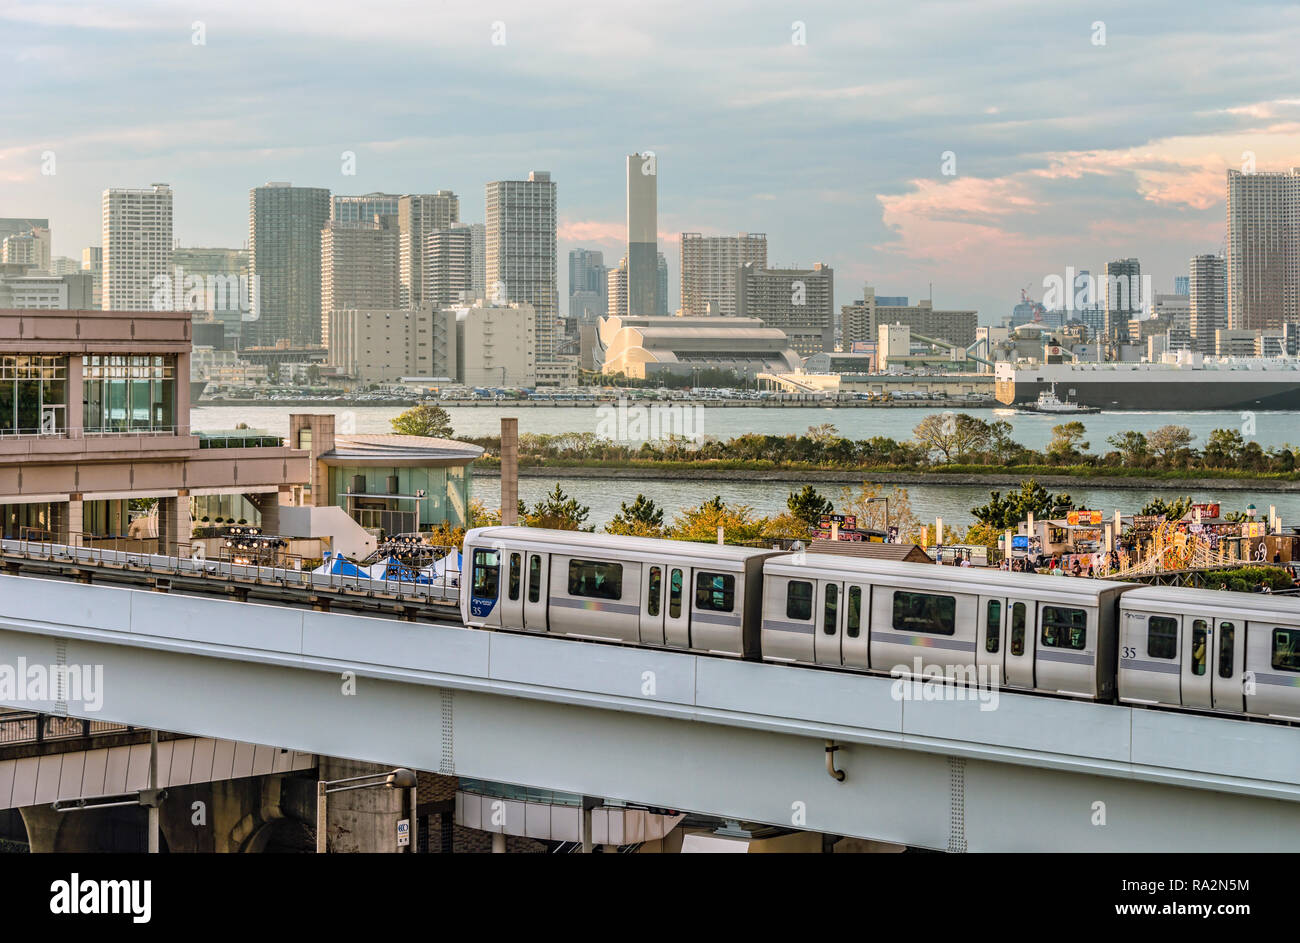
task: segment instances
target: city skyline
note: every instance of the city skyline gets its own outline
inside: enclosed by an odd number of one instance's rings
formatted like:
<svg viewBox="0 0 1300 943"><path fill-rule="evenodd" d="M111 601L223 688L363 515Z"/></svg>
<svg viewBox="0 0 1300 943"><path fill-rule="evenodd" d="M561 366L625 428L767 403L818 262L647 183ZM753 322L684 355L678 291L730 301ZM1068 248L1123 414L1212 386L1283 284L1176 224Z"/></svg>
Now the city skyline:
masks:
<svg viewBox="0 0 1300 943"><path fill-rule="evenodd" d="M50 217L55 255L75 257L96 239L98 193L167 180L176 194L176 237L183 245L242 245L246 210L241 195L270 179L347 194L451 191L468 195L462 219L484 222L477 195L487 181L518 178L529 167L549 167L558 186L558 252L592 247L616 262L625 239L623 157L652 150L660 163L659 231L669 266L670 300L679 284L677 233L768 232L773 266L831 264L847 297L868 282L884 291L920 297L933 282L935 304L978 308L988 324L1011 308L1020 289L1069 264L1099 270L1108 259L1138 257L1160 285L1185 272L1189 257L1218 250L1224 239L1225 169L1240 169L1249 150L1260 170L1285 171L1300 153L1299 104L1285 95L1297 66L1281 50L1300 33L1300 12L1277 4L1251 5L1263 21L1248 27L1235 10L1209 10L1190 23L1176 4L1155 4L1135 12L1107 2L1042 10L1025 4L937 5L951 29L936 33L923 12L858 10L846 4L798 11L758 3L749 17L679 5L591 10L580 25L513 3L490 15L376 4L363 11L326 4L313 21L239 2L202 17L169 3L131 3L101 15L65 3L0 7L6 47L23 66L22 94L0 106L14 137L0 159L0 205L5 215ZM408 96L420 107L369 106L399 79L391 69L299 90L289 77L310 62L337 60L358 40L379 41L384 43L437 49L449 68L400 76L420 89L451 81L454 94ZM916 66L918 43L942 69ZM157 107L185 117L160 128ZM743 89L723 80L738 71L749 77ZM559 293L567 296L567 273L561 265ZM57 172L42 174L49 153ZM349 152L355 175L342 173Z"/></svg>

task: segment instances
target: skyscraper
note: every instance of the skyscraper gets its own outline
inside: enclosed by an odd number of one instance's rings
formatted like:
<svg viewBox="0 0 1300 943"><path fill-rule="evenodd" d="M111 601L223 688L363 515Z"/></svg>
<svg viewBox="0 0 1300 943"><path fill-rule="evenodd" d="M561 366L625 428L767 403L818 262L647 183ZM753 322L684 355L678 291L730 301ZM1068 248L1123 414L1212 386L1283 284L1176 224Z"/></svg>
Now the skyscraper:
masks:
<svg viewBox="0 0 1300 943"><path fill-rule="evenodd" d="M612 317L624 317L628 315L628 262L625 256L619 262L617 266L609 269L607 273L607 316Z"/></svg>
<svg viewBox="0 0 1300 943"><path fill-rule="evenodd" d="M1189 266L1190 329L1192 349L1205 354L1214 354L1216 350L1216 332L1227 329L1227 271L1225 258L1217 255L1206 254L1192 257Z"/></svg>
<svg viewBox="0 0 1300 943"><path fill-rule="evenodd" d="M474 292L474 227L467 224L455 224L447 228L434 230L427 235L424 253L423 301L432 304L435 311L455 305L467 304L478 297Z"/></svg>
<svg viewBox="0 0 1300 943"><path fill-rule="evenodd" d="M764 269L751 263L739 266L736 278L736 317L759 318L766 327L781 329L786 334L791 348L803 357L834 349L833 269L823 263L815 263L811 269Z"/></svg>
<svg viewBox="0 0 1300 943"><path fill-rule="evenodd" d="M1188 295L1190 291L1190 281L1189 276L1175 276L1174 281L1174 294L1181 295Z"/></svg>
<svg viewBox="0 0 1300 943"><path fill-rule="evenodd" d="M321 344L329 346L328 328L331 312L343 310L391 310L398 307L398 237L395 216L385 215L372 222L330 222L322 229L321 260L322 281L321 294Z"/></svg>
<svg viewBox="0 0 1300 943"><path fill-rule="evenodd" d="M653 153L629 155L626 160L627 180L627 247L628 273L628 313L632 315L652 315L658 312L657 297L658 274L657 261L657 160Z"/></svg>
<svg viewBox="0 0 1300 943"><path fill-rule="evenodd" d="M1260 172L1245 174L1235 170L1227 170L1227 327L1231 330L1254 330L1277 329L1300 318L1300 168L1293 168L1288 173Z"/></svg>
<svg viewBox="0 0 1300 943"><path fill-rule="evenodd" d="M153 300L156 290L155 279L161 276L170 278L170 263L173 240L173 193L169 185L159 183L148 189L106 189L102 196L102 301L105 310L128 311L154 309ZM170 292L159 295L163 311L171 306Z"/></svg>
<svg viewBox="0 0 1300 943"><path fill-rule="evenodd" d="M103 257L102 246L91 246L82 249L82 270L90 272L92 276L93 296L92 306L96 309L102 309L102 285Z"/></svg>
<svg viewBox="0 0 1300 943"><path fill-rule="evenodd" d="M1136 257L1108 262L1105 267L1106 281L1105 304L1105 331L1108 340L1115 343L1128 343L1128 321L1139 316L1142 307L1147 301L1142 295L1140 276L1140 264Z"/></svg>
<svg viewBox="0 0 1300 943"><path fill-rule="evenodd" d="M352 222L372 223L376 216L398 216L400 195L374 192L357 196L333 195L331 202L331 214L330 221L343 223Z"/></svg>
<svg viewBox="0 0 1300 943"><path fill-rule="evenodd" d="M600 250L571 249L568 260L569 270L569 298L568 315L569 319L580 324L593 322L595 318L605 316L607 312L607 268L603 262L603 254Z"/></svg>
<svg viewBox="0 0 1300 943"><path fill-rule="evenodd" d="M533 171L525 181L494 181L486 185L486 286L488 299L495 304L521 301L530 303L535 311L537 363L552 362L558 341L558 305L556 239L556 185L547 171Z"/></svg>
<svg viewBox="0 0 1300 943"><path fill-rule="evenodd" d="M330 191L323 188L295 187L288 183L270 183L250 190L249 241L249 270L257 303L256 318L244 321L244 346L273 346L280 340L296 347L320 345L322 336L321 275L321 234L330 214Z"/></svg>
<svg viewBox="0 0 1300 943"><path fill-rule="evenodd" d="M423 300L422 277L424 267L423 254L428 234L435 230L446 229L459 220L459 198L450 190L441 190L431 194L408 194L401 197L398 203L400 306L411 308L418 307Z"/></svg>
<svg viewBox="0 0 1300 943"><path fill-rule="evenodd" d="M684 316L731 316L735 314L735 280L739 266L753 264L760 268L767 268L767 236L759 233L741 233L736 236L704 236L698 233L683 233L681 237L681 309Z"/></svg>
<svg viewBox="0 0 1300 943"><path fill-rule="evenodd" d="M662 316L668 315L668 271L666 259L662 252L657 252L657 269L656 314Z"/></svg>

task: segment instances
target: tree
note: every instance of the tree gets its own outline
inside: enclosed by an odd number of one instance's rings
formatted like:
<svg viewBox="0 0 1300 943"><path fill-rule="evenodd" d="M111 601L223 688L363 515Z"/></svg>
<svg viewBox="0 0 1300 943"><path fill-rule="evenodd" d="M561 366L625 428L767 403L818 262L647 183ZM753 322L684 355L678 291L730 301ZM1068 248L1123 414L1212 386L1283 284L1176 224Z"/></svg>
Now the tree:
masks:
<svg viewBox="0 0 1300 943"><path fill-rule="evenodd" d="M1193 436L1187 427L1172 425L1166 425L1155 430L1146 437L1152 451L1163 464L1169 464L1172 459L1189 449Z"/></svg>
<svg viewBox="0 0 1300 943"><path fill-rule="evenodd" d="M1064 493L1053 495L1034 479L1021 481L1020 491L1008 493L1004 499L998 491L990 492L990 501L985 505L971 509L971 513L979 522L1003 531L1013 528L1021 522L1026 520L1031 512L1038 518L1058 516L1073 508L1072 498Z"/></svg>
<svg viewBox="0 0 1300 943"><path fill-rule="evenodd" d="M845 515L855 515L859 529L886 531L889 526L897 526L900 540L915 540L924 532L921 524L912 512L908 490L894 485L889 492L885 492L876 484L865 481L859 489L844 488L838 504Z"/></svg>
<svg viewBox="0 0 1300 943"><path fill-rule="evenodd" d="M390 421L393 429L397 434L440 438L450 438L454 434L449 415L442 407L429 403L423 403L409 409Z"/></svg>
<svg viewBox="0 0 1300 943"><path fill-rule="evenodd" d="M532 508L521 514L527 526L533 527L592 532L594 527L584 527L591 508L579 504L576 499L569 498L557 481L553 490L542 500L534 504Z"/></svg>
<svg viewBox="0 0 1300 943"><path fill-rule="evenodd" d="M677 540L700 542L716 542L718 527L724 528L724 540L728 543L746 543L758 540L762 537L766 521L754 516L752 507L745 505L728 506L718 495L696 507L683 510L674 520L668 531L668 536Z"/></svg>
<svg viewBox="0 0 1300 943"><path fill-rule="evenodd" d="M1149 447L1147 437L1140 432L1128 431L1110 436L1107 441L1114 449L1120 453L1123 463L1128 466L1139 467L1145 463L1149 455Z"/></svg>
<svg viewBox="0 0 1300 943"><path fill-rule="evenodd" d="M1082 440L1087 431L1082 422L1073 421L1052 427L1053 437L1047 449L1047 456L1050 462L1061 465L1076 464L1083 458L1083 452L1089 448L1089 443Z"/></svg>
<svg viewBox="0 0 1300 943"><path fill-rule="evenodd" d="M805 485L801 491L797 492L791 491L787 500L787 506L792 516L806 524L810 528L816 527L819 523L822 516L834 513L834 504L818 492L810 485Z"/></svg>
<svg viewBox="0 0 1300 943"><path fill-rule="evenodd" d="M1183 497L1167 501L1157 496L1143 506L1140 513L1144 516L1160 516L1169 521L1181 520L1191 509L1192 505L1191 497Z"/></svg>
<svg viewBox="0 0 1300 943"><path fill-rule="evenodd" d="M621 503L620 511L605 527L606 533L631 536L658 537L664 536L663 511L654 501L639 493L630 506L625 502Z"/></svg>
<svg viewBox="0 0 1300 943"><path fill-rule="evenodd" d="M1203 453L1204 463L1209 466L1218 468L1237 467L1242 464L1241 459L1246 445L1240 432L1232 429L1214 429L1210 434Z"/></svg>

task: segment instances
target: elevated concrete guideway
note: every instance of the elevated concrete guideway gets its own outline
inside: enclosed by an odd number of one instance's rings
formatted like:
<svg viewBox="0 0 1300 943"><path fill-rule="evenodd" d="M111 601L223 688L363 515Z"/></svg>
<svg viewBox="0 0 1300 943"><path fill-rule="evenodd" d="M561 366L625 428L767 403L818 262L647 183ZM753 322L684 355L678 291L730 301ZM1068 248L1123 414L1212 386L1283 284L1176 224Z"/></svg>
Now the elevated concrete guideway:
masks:
<svg viewBox="0 0 1300 943"><path fill-rule="evenodd" d="M845 835L949 850L1280 850L1293 848L1300 820L1300 731L1288 726L1003 693L993 711L973 701L899 701L889 679L675 653L16 576L0 576L0 663L104 665L103 707L93 718L248 742L286 744L298 750ZM824 746L828 738L841 746L833 760L847 775L842 783L827 774ZM25 709L61 712L65 704L14 702ZM355 694L343 678L355 672Z"/></svg>

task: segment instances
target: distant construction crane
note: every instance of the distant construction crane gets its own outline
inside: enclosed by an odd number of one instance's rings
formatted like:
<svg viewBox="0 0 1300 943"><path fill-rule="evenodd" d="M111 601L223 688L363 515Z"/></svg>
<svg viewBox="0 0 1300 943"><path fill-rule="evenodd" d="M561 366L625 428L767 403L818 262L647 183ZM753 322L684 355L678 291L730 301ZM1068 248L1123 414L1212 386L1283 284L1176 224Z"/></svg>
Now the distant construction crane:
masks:
<svg viewBox="0 0 1300 943"><path fill-rule="evenodd" d="M1022 303L1029 304L1033 312L1033 322L1037 323L1043 321L1043 316L1046 310L1043 304L1033 299L1028 293L1028 288L1033 286L1027 286L1021 289Z"/></svg>

